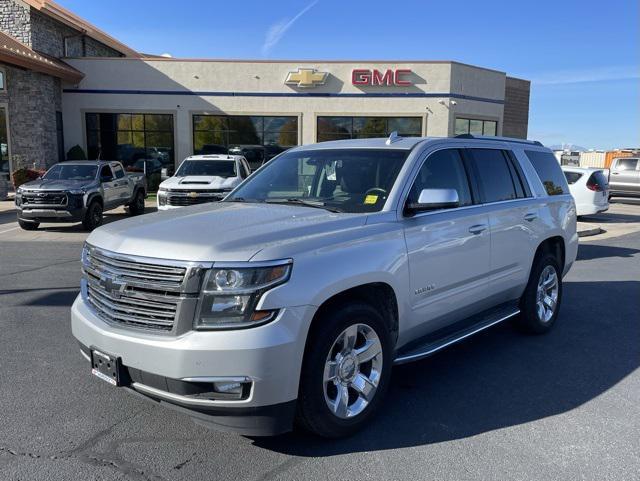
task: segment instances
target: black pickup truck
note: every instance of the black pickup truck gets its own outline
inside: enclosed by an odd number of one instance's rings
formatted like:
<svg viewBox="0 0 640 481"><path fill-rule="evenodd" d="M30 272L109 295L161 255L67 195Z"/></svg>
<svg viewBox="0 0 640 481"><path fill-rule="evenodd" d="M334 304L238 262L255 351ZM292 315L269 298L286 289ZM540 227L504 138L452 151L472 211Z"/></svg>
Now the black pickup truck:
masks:
<svg viewBox="0 0 640 481"><path fill-rule="evenodd" d="M81 222L85 230L92 230L101 224L104 212L125 205L132 216L144 213L146 192L146 183L144 174L136 174L126 173L120 163L115 161L69 161L54 165L39 179L21 185L16 191L15 201L19 226L26 230L36 230L41 222Z"/></svg>

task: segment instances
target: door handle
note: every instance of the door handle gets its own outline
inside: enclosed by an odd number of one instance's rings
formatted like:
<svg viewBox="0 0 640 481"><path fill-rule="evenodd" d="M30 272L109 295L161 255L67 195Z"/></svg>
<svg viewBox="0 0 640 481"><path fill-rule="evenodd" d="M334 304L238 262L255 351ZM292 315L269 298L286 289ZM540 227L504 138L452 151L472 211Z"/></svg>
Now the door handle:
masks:
<svg viewBox="0 0 640 481"><path fill-rule="evenodd" d="M488 228L486 224L478 224L472 226L468 229L471 234L477 235L481 233Z"/></svg>
<svg viewBox="0 0 640 481"><path fill-rule="evenodd" d="M611 175L619 175L619 172L611 172Z"/></svg>
<svg viewBox="0 0 640 481"><path fill-rule="evenodd" d="M530 222L534 220L538 217L536 213L527 213L524 217L524 219Z"/></svg>

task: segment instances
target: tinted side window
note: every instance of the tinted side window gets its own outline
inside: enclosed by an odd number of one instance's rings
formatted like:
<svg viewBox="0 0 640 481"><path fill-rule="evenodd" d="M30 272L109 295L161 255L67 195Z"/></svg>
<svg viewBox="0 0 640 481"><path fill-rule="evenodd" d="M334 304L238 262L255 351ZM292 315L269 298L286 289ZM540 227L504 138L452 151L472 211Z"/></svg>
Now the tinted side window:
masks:
<svg viewBox="0 0 640 481"><path fill-rule="evenodd" d="M531 162L544 186L548 195L560 195L568 193L568 186L559 164L554 155L550 152L535 151L525 150L525 153Z"/></svg>
<svg viewBox="0 0 640 481"><path fill-rule="evenodd" d="M117 179L123 178L125 175L123 169L119 166L114 166L114 170L115 176Z"/></svg>
<svg viewBox="0 0 640 481"><path fill-rule="evenodd" d="M101 169L100 176L101 178L108 179L112 179L113 177L113 175L111 169L108 165L104 165Z"/></svg>
<svg viewBox="0 0 640 481"><path fill-rule="evenodd" d="M452 149L447 149L435 152L428 157L422 166L415 180L409 195L408 202L417 202L421 192L424 189L455 189L458 193L459 200L461 206L472 204L472 199L469 185L466 173L462 159L458 150Z"/></svg>
<svg viewBox="0 0 640 481"><path fill-rule="evenodd" d="M504 154L501 150L487 149L468 149L475 166L483 196L483 201L486 203L516 199L518 196L514 184L511 171Z"/></svg>
<svg viewBox="0 0 640 481"><path fill-rule="evenodd" d="M582 174L575 172L571 172L565 171L564 174L567 181L569 185L571 185L578 181L582 176Z"/></svg>
<svg viewBox="0 0 640 481"><path fill-rule="evenodd" d="M619 159L617 162L616 166L616 170L624 171L625 170L635 170L637 166L638 162L638 159L628 158L630 159Z"/></svg>

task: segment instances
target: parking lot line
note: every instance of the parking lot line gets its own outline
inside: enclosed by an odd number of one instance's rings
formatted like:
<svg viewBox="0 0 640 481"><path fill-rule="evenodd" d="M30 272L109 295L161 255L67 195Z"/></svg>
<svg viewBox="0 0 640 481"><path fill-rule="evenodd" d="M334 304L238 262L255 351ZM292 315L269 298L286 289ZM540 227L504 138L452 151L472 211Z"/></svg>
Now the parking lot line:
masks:
<svg viewBox="0 0 640 481"><path fill-rule="evenodd" d="M2 234L15 230L16 230L20 227L15 227L13 228L1 231L0 230L0 234Z"/></svg>

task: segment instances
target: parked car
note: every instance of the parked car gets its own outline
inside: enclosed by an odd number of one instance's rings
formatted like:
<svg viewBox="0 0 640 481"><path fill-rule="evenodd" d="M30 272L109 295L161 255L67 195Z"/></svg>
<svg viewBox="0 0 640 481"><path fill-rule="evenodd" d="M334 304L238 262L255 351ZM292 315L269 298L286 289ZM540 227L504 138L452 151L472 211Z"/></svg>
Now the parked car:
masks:
<svg viewBox="0 0 640 481"><path fill-rule="evenodd" d="M174 175L160 184L157 196L158 210L164 210L191 205L218 201L223 198L245 179L249 176L250 170L246 160L243 156L221 155L199 155L186 158L182 163Z"/></svg>
<svg viewBox="0 0 640 481"><path fill-rule="evenodd" d="M144 213L146 191L144 174L126 174L120 162L110 161L69 161L53 165L40 179L21 185L16 191L15 201L18 221L21 228L27 230L36 230L41 222L81 222L85 230L92 230L102 223L103 212L122 206L126 207L131 215L138 215Z"/></svg>
<svg viewBox="0 0 640 481"><path fill-rule="evenodd" d="M609 187L607 177L603 169L573 167L563 166L562 169L567 180L570 192L574 198L576 205L577 215L582 216L591 215L607 211L609 207Z"/></svg>
<svg viewBox="0 0 640 481"><path fill-rule="evenodd" d="M609 184L611 197L640 197L640 158L636 157L626 157L613 159L609 173Z"/></svg>
<svg viewBox="0 0 640 481"><path fill-rule="evenodd" d="M111 384L122 387L190 415L201 424L251 435L275 434L292 429L293 422L323 437L347 436L365 425L382 405L393 365L421 359L509 318L523 330L541 335L555 325L562 300L562 279L575 261L578 244L575 203L553 152L536 142L491 138L400 138L392 134L389 139L368 139L327 142L294 148L273 159L219 203L192 207L187 215L171 211L105 226L89 235L82 256L83 273L81 292L71 308L72 331L93 374Z"/></svg>
<svg viewBox="0 0 640 481"><path fill-rule="evenodd" d="M228 153L234 155L239 155L244 156L247 160L252 172L261 167L268 159L265 147L261 145L237 145L229 147Z"/></svg>

